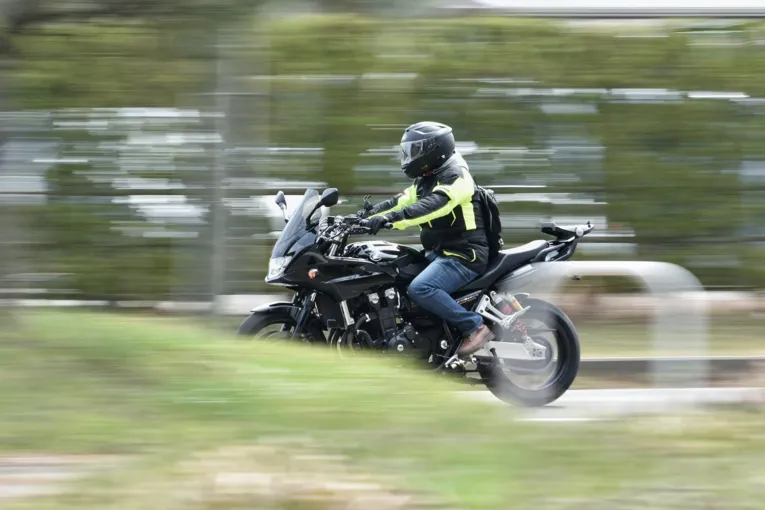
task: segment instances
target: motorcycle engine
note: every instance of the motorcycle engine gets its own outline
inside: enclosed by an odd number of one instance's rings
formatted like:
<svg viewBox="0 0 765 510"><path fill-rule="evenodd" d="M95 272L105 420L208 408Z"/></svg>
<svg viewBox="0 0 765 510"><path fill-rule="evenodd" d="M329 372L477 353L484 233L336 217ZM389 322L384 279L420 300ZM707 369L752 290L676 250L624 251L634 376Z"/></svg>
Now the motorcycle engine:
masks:
<svg viewBox="0 0 765 510"><path fill-rule="evenodd" d="M361 328L373 343L375 348L398 355L428 358L433 345L438 345L438 337L441 331L439 328L427 328L423 331L419 331L409 322L402 321L399 312L402 306L402 297L394 286L367 294L357 302L359 313L367 313L370 319Z"/></svg>
<svg viewBox="0 0 765 510"><path fill-rule="evenodd" d="M418 340L419 334L410 324L406 324L386 337L386 345L388 350L400 354L408 354L418 347Z"/></svg>

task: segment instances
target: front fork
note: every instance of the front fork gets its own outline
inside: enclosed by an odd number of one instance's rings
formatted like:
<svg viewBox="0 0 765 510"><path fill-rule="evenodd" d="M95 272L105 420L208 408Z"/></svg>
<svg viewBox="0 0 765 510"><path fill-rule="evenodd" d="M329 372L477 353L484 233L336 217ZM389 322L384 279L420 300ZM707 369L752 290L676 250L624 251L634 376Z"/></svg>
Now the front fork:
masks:
<svg viewBox="0 0 765 510"><path fill-rule="evenodd" d="M310 319L311 313L314 307L316 298L316 292L313 292L306 296L302 293L297 293L293 296L292 303L295 304L299 304L302 300L302 305L299 312L295 318L296 324L292 334L292 339L295 340L299 337ZM282 325L281 331L286 331L288 327L287 325Z"/></svg>

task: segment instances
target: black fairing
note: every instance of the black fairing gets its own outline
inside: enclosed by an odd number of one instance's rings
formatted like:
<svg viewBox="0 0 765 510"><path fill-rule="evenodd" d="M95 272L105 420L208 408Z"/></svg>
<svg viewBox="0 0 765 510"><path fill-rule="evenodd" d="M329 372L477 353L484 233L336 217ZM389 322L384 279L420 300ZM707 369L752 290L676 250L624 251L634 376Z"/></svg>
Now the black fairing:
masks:
<svg viewBox="0 0 765 510"><path fill-rule="evenodd" d="M308 189L295 208L295 211L283 230L272 251L271 258L293 255L301 250L314 244L317 238L316 231L307 228L306 223L306 219L310 213L313 221L318 221L324 217L326 211L320 209L315 211L311 214L315 206L321 201L321 196L315 189Z"/></svg>
<svg viewBox="0 0 765 510"><path fill-rule="evenodd" d="M326 257L316 251L314 246L310 246L295 256L287 271L271 283L276 283L299 286L328 294L338 301L349 300L362 294L377 286L390 285L396 281L394 272L369 261L339 257ZM318 272L315 278L309 278L308 271L315 268Z"/></svg>

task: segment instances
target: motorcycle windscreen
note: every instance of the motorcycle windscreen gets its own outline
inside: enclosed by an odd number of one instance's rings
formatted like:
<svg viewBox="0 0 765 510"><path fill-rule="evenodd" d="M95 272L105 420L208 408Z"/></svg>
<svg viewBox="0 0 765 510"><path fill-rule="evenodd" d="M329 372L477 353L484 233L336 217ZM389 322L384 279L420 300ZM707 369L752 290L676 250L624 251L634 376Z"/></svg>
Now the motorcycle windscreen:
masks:
<svg viewBox="0 0 765 510"><path fill-rule="evenodd" d="M309 188L295 208L281 235L277 241L272 251L271 257L274 258L287 256L293 254L316 241L316 234L309 231L306 227L306 218L320 200L321 196L316 190ZM319 219L321 215L321 208L314 213L312 220L315 221Z"/></svg>

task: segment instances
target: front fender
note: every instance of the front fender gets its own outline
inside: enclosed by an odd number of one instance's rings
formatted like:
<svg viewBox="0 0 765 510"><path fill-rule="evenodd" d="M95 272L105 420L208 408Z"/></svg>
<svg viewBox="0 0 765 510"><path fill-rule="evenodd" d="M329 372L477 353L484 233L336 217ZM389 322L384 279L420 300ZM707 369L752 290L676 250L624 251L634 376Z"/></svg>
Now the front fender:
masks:
<svg viewBox="0 0 765 510"><path fill-rule="evenodd" d="M276 313L283 312L285 308L290 309L299 309L290 302L286 301L277 301L279 302L274 302L263 305L261 305L250 310L251 313Z"/></svg>
<svg viewBox="0 0 765 510"><path fill-rule="evenodd" d="M295 322L299 320L302 308L292 302L281 301L270 303L253 308L250 315L239 327L238 334L243 335L250 335L254 324L258 324L268 316L278 316L291 319ZM310 334L312 341L321 343L326 341L321 323L315 317L311 317L308 322L304 327Z"/></svg>

